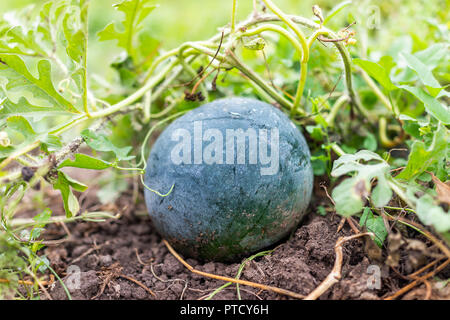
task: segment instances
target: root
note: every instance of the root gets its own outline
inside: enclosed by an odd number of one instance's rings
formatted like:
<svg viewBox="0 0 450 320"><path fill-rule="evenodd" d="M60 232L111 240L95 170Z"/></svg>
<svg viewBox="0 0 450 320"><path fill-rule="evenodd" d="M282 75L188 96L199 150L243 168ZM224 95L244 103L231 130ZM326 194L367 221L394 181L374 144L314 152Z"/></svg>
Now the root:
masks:
<svg viewBox="0 0 450 320"><path fill-rule="evenodd" d="M364 236L373 236L373 233L359 233L354 235L346 237L340 237L337 241L335 247L336 258L334 266L332 270L322 283L303 300L316 300L324 293L340 280L342 276L341 271L342 271L343 255L343 244L348 241Z"/></svg>
<svg viewBox="0 0 450 320"><path fill-rule="evenodd" d="M434 271L430 272L423 276L418 278L409 284L399 290L392 295L385 298L384 300L393 300L409 291L413 288L419 284L423 282L424 282L426 286L426 280L445 268L446 266L450 264L450 259L448 259L434 270ZM428 292L427 295L428 297Z"/></svg>
<svg viewBox="0 0 450 320"><path fill-rule="evenodd" d="M124 279L128 280L136 284L142 288L150 294L156 298L156 294L150 289L142 283L136 279L123 274L121 274L118 276Z"/></svg>
<svg viewBox="0 0 450 320"><path fill-rule="evenodd" d="M275 287L265 285L253 282L242 280L224 276L217 275L197 270L187 263L172 247L167 241L163 239L163 242L174 257L181 263L190 271L193 273L206 277L218 280L240 284L257 288L264 290L271 291L280 294L289 296L298 299L303 299L304 297L303 295L287 290Z"/></svg>

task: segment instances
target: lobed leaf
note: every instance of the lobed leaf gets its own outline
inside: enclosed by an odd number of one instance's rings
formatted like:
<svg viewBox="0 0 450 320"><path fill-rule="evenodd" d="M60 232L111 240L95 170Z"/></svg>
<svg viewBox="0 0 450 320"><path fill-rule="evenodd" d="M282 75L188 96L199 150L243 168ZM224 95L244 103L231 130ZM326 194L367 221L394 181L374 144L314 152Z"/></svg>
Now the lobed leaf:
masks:
<svg viewBox="0 0 450 320"><path fill-rule="evenodd" d="M29 71L22 58L17 55L9 54L0 54L0 77L6 79L7 82L3 89L8 92L15 92L26 96L27 93L31 93L35 101L46 107L52 107L60 111L64 111L72 113L79 113L79 111L74 108L70 102L66 100L63 96L56 91L52 81L51 65L49 61L44 59L40 60L37 65L38 73L38 77L33 76Z"/></svg>
<svg viewBox="0 0 450 320"><path fill-rule="evenodd" d="M88 129L86 129L81 132L81 135L85 141L87 145L93 149L98 151L109 152L113 152L118 160L122 161L123 160L130 160L134 158L134 156L130 156L128 155L132 148L133 147L125 147L121 148L117 147L103 134L99 134L92 131Z"/></svg>
<svg viewBox="0 0 450 320"><path fill-rule="evenodd" d="M336 211L343 216L350 216L361 211L364 205L365 200L371 193L371 180L377 177L378 184L372 192L373 197L375 192L375 205L380 207L385 205L391 198L392 192L387 184L386 176L390 167L378 154L367 150L362 150L354 154L344 154L333 163L333 168L331 174L334 177L355 173L354 176L343 181L332 191L332 197L336 204Z"/></svg>
<svg viewBox="0 0 450 320"><path fill-rule="evenodd" d="M100 41L115 40L118 46L125 49L130 56L134 56L134 37L142 28L142 22L156 7L156 5L151 4L152 0L125 0L118 4L114 5L115 8L125 14L124 18L121 22L121 29L118 30L114 23L109 24L101 31L98 34Z"/></svg>

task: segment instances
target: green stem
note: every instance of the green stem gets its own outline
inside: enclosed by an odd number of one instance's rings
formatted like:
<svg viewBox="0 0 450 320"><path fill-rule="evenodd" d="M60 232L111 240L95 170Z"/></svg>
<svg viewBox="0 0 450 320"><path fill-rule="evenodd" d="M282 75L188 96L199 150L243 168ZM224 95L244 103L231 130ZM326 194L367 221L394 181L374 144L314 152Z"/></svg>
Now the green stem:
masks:
<svg viewBox="0 0 450 320"><path fill-rule="evenodd" d="M178 102L179 101L174 101L167 107L161 111L160 112L151 114L151 118L153 119L157 119L162 117L169 113L169 112L175 108Z"/></svg>
<svg viewBox="0 0 450 320"><path fill-rule="evenodd" d="M390 178L386 180L387 181L392 190L409 206L415 210L416 206L415 205L407 196L403 189L398 184L394 179Z"/></svg>
<svg viewBox="0 0 450 320"><path fill-rule="evenodd" d="M309 37L307 42L308 44L308 48L311 49L313 43L320 35L324 35L328 34L328 32L322 29L318 29L320 30L317 30Z"/></svg>
<svg viewBox="0 0 450 320"><path fill-rule="evenodd" d="M283 107L289 110L292 110L292 105L289 101L270 86L257 74L247 66L243 62L239 60L235 54L230 51L230 58L237 69L241 71L244 75L251 79L254 83L260 87Z"/></svg>
<svg viewBox="0 0 450 320"><path fill-rule="evenodd" d="M101 118L107 116L116 112L123 108L128 106L133 103L144 95L147 91L151 89L161 81L179 61L175 60L170 63L153 78L149 79L142 87L132 94L123 100L115 104L108 108L95 112L91 114L91 118Z"/></svg>
<svg viewBox="0 0 450 320"><path fill-rule="evenodd" d="M108 212L99 211L97 212L86 212L81 214L77 216L68 217L64 216L58 216L50 217L46 224L55 223L62 223L60 222L68 223L80 220L93 220L97 219L99 221L103 221L106 219L116 219L119 217L116 215L114 215ZM17 218L9 220L9 226L13 228L25 228L30 227L36 225L37 222L31 218Z"/></svg>
<svg viewBox="0 0 450 320"><path fill-rule="evenodd" d="M178 55L180 63L183 67L190 75L193 79L194 79L198 77L198 73L187 63L182 55L182 52ZM204 82L201 82L199 86L200 86L200 90L202 93L207 103L209 100L209 96L208 91L205 85L204 86Z"/></svg>
<svg viewBox="0 0 450 320"><path fill-rule="evenodd" d="M376 84L364 70L360 69L360 72L363 78L366 83L380 100L385 107L391 112L393 112L393 109L391 104L389 100L382 92Z"/></svg>
<svg viewBox="0 0 450 320"><path fill-rule="evenodd" d="M303 33L293 21L286 15L270 0L263 0L267 7L273 12L285 23L290 27L297 36L300 42L302 48L301 69L300 80L297 89L294 102L291 109L291 117L295 116L297 109L301 102L302 97L307 75L307 65L309 58L309 47L305 37Z"/></svg>
<svg viewBox="0 0 450 320"><path fill-rule="evenodd" d="M284 14L271 0L263 0L263 1L269 9L273 12L285 23L290 27L297 36L300 41L303 51L302 61L306 63L309 59L309 51L307 42L305 37L303 33L294 22L290 19L288 15Z"/></svg>
<svg viewBox="0 0 450 320"><path fill-rule="evenodd" d="M0 177L0 183L6 183L8 181L12 181L17 179L21 177L21 171L19 170L20 171L15 171Z"/></svg>
<svg viewBox="0 0 450 320"><path fill-rule="evenodd" d="M266 24L245 32L238 37L249 36L260 34L265 31L272 31L277 33L285 37L293 46L296 50L301 60L303 53L302 45L286 30L279 26L271 24ZM300 61L300 77L298 85L294 102L291 109L291 116L293 116L299 107L305 84L306 80L307 72L307 63Z"/></svg>
<svg viewBox="0 0 450 320"><path fill-rule="evenodd" d="M402 211L410 212L416 214L416 211L412 209L408 208L395 207L389 206L384 206L383 208L391 210L395 210ZM371 209L375 209L377 208L373 208Z"/></svg>
<svg viewBox="0 0 450 320"><path fill-rule="evenodd" d="M231 26L231 34L235 33L236 25L236 14L237 4L237 0L233 0L232 9Z"/></svg>
<svg viewBox="0 0 450 320"><path fill-rule="evenodd" d="M385 117L380 117L379 122L379 133L380 141L384 147L390 147L388 148L395 146L395 141L394 141L390 139L389 138L387 134L387 121Z"/></svg>
<svg viewBox="0 0 450 320"><path fill-rule="evenodd" d="M350 99L349 98L347 95L344 95L339 98L336 101L331 109L330 113L328 115L325 120L326 121L328 125L332 127L334 124L334 120L337 115L338 112L341 108L343 106L347 103L348 103Z"/></svg>
<svg viewBox="0 0 450 320"><path fill-rule="evenodd" d="M143 169L135 167L128 168L126 167L114 166L115 169L126 171L137 171L141 174L145 172Z"/></svg>
<svg viewBox="0 0 450 320"><path fill-rule="evenodd" d="M352 102L352 103L365 118L371 119L371 117L367 110L363 107L359 98L352 85L352 81L351 58L349 53L347 49L340 43L336 41L336 46L341 55L344 65L344 69L347 89Z"/></svg>
<svg viewBox="0 0 450 320"><path fill-rule="evenodd" d="M333 151L339 156L345 155L346 153L342 148L335 143L332 143L330 146Z"/></svg>
<svg viewBox="0 0 450 320"><path fill-rule="evenodd" d="M151 110L152 96L152 92L150 88L149 91L144 95L143 104L143 120L141 120L145 123L147 123L150 121L151 117Z"/></svg>
<svg viewBox="0 0 450 320"><path fill-rule="evenodd" d="M179 51L179 48L175 48L158 57L151 65L148 70L144 82L148 82L148 81L153 74L156 69L158 65L164 61L169 58L177 55Z"/></svg>
<svg viewBox="0 0 450 320"><path fill-rule="evenodd" d="M9 163L25 153L26 153L34 149L40 145L40 141L37 141L33 143L24 147L21 149L17 150L0 163L0 170L6 167Z"/></svg>
<svg viewBox="0 0 450 320"><path fill-rule="evenodd" d="M425 236L427 236L427 234L422 230L409 223L406 222L400 219L395 219L397 218L393 216L386 212L383 213L387 215L387 216L391 218L395 221L396 221L413 229Z"/></svg>
<svg viewBox="0 0 450 320"><path fill-rule="evenodd" d="M239 34L238 39L242 37L254 36L266 31L272 31L278 33L286 38L293 46L296 50L300 58L302 55L303 50L301 45L287 30L277 25L271 24L266 24L257 27L253 29L249 30L246 31L241 34Z"/></svg>
<svg viewBox="0 0 450 320"><path fill-rule="evenodd" d="M19 163L25 166L26 166L30 167L34 165L34 164L25 159L21 157L17 157L16 160Z"/></svg>
<svg viewBox="0 0 450 320"><path fill-rule="evenodd" d="M298 84L294 102L290 114L291 118L293 118L296 114L300 105L303 94L304 88L306 83L307 73L307 69L308 67L307 62L302 62L301 65L300 75L300 79Z"/></svg>
<svg viewBox="0 0 450 320"><path fill-rule="evenodd" d="M185 110L187 111L182 111L172 115L158 122L150 128L145 137L141 146L141 158L138 164L137 165L138 167L142 165L142 170L145 170L147 165L145 161L145 148L151 135L157 127L161 126L169 121L174 119L189 111Z"/></svg>

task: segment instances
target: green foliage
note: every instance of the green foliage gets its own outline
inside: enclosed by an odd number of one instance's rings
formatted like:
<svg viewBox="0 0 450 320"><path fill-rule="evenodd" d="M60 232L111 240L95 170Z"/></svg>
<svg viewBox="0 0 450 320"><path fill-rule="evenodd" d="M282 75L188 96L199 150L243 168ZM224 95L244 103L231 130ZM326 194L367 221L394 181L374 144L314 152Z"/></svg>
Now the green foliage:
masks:
<svg viewBox="0 0 450 320"><path fill-rule="evenodd" d="M25 117L21 116L11 116L6 119L6 125L7 127L5 131L10 138L14 137L13 143L17 141L17 143L10 145L0 146L0 158L6 157L10 155L16 151L36 141L41 141L43 148L48 151L51 150L56 150L61 147L61 143L60 138L56 136L45 132L37 133L33 128L30 123Z"/></svg>
<svg viewBox="0 0 450 320"><path fill-rule="evenodd" d="M103 134L95 133L88 129L85 129L81 134L81 135L88 146L95 150L99 151L108 152L113 152L118 160L130 160L135 157L128 155L132 148L133 147L125 147L121 148L117 147L109 140L107 136Z"/></svg>
<svg viewBox="0 0 450 320"><path fill-rule="evenodd" d="M113 171L98 179L100 202L113 202L129 185L128 177L136 178L143 173L152 133L179 115L204 103L197 92L207 93L210 100L233 95L258 98L277 105L287 112L299 88L300 55L285 37L272 31L237 40L215 31L229 22L230 2L221 1L164 0L158 9L152 0L123 0L111 7L110 0L54 0L41 4L32 0L34 6L0 17L0 218L0 278L10 280L10 285L0 284L0 297L17 296L17 280L28 275L36 276L48 271L48 259L36 254L43 246L39 240L52 217L47 199L43 196L33 221L25 226L15 226L13 217L23 209L22 199L41 183L42 190L50 184L60 192L66 219L89 217L91 213L81 213L77 197L88 187L70 177L67 168ZM325 208L324 201L317 211L322 215L332 211L347 217L361 214L360 225L375 234L374 241L381 247L388 233L380 213L396 215L391 206L402 205L443 238L450 242L450 227L448 207L430 177L430 172L444 183L449 179L449 94L450 74L448 12L444 2L377 1L382 17L374 30L368 25L372 18L365 16L370 3L353 1L334 2L326 0L321 4L325 26L332 30L342 30L353 21L358 21L348 29L356 32L357 44L312 42L305 83L298 114L291 118L306 135L311 151L314 173L322 181L329 181L335 208ZM278 0L280 7L312 17L312 1ZM238 19L244 19L252 11L252 1L239 1ZM80 136L84 142L79 151L70 150L70 142ZM20 6L23 2L3 1L0 8ZM184 42L188 45L182 57L178 46ZM299 25L308 38L314 31ZM22 168L32 172L30 177L22 177ZM14 234L20 235L25 242L14 241ZM229 49L238 58L238 62L230 58ZM263 25L260 21L247 29ZM347 35L345 30L335 35ZM319 22L316 16L310 22ZM285 23L276 23L286 29Z"/></svg>
<svg viewBox="0 0 450 320"><path fill-rule="evenodd" d="M405 85L400 87L409 92L419 99L424 105L427 111L437 119L445 124L450 124L450 111L448 107L443 105L437 100L420 88Z"/></svg>
<svg viewBox="0 0 450 320"><path fill-rule="evenodd" d="M412 144L406 168L397 176L398 179L409 180L421 174L431 167L434 164L443 162L448 152L448 147L450 140L448 130L440 124L435 132L434 131L433 137L429 145L423 141L417 140Z"/></svg>
<svg viewBox="0 0 450 320"><path fill-rule="evenodd" d="M353 59L354 63L359 66L366 72L380 83L387 91L391 91L396 90L397 86L393 84L389 76L388 71L384 67L377 63L365 60L359 59Z"/></svg>
<svg viewBox="0 0 450 320"><path fill-rule="evenodd" d="M4 233L0 233L0 278L8 281L8 283L0 283L0 299L10 299L14 297L15 293L18 288L18 281L21 277L20 270L26 269L27 264L25 259L22 258L19 253L20 249L19 245Z"/></svg>
<svg viewBox="0 0 450 320"><path fill-rule="evenodd" d="M75 158L74 160L68 159L64 160L58 167L58 168L67 167L74 167L79 168L99 170L103 170L111 167L112 165L113 164L107 162L100 159L94 158L90 156L83 154L75 154Z"/></svg>
<svg viewBox="0 0 450 320"><path fill-rule="evenodd" d="M387 238L388 232L386 229L383 218L380 216L375 217L372 211L366 206L362 215L360 219L360 225L365 228L369 232L371 232L375 235L372 237L375 243L381 248L385 239Z"/></svg>
<svg viewBox="0 0 450 320"><path fill-rule="evenodd" d="M387 204L393 194L387 184L386 175L388 174L389 166L379 155L367 150L363 150L353 154L346 154L342 156L334 162L331 174L334 177L338 177L352 173L354 173L353 177L345 180L333 190L332 196L336 204L336 209L338 213L344 216L349 216L357 213L361 211L364 205L365 198L371 193L371 179L377 178L378 183L373 191L375 195L375 206L381 207Z"/></svg>
<svg viewBox="0 0 450 320"><path fill-rule="evenodd" d="M87 186L69 177L62 171L58 171L58 177L56 181L53 186L54 189L59 189L61 192L65 212L67 217L71 217L77 215L80 209L79 205L78 200L74 194L73 195L72 189L82 192L86 190Z"/></svg>
<svg viewBox="0 0 450 320"><path fill-rule="evenodd" d="M141 33L143 26L143 21L156 7L151 0L125 0L113 6L124 14L124 18L120 23L120 27L118 28L115 23L108 24L103 30L98 33L99 40L102 41L112 40L117 41L118 46L126 50L128 56L132 57L134 61L138 61L140 59L137 55L136 47L140 44L146 45L150 44L153 40L150 36L149 38L146 33Z"/></svg>
<svg viewBox="0 0 450 320"><path fill-rule="evenodd" d="M31 74L21 57L17 55L5 54L0 54L0 76L8 82L2 88L9 94L17 94L25 90L25 93L32 96L31 100L37 104L37 106L42 106L46 107L51 106L58 110L75 113L78 111L61 95L55 90L52 79L51 63L47 60L40 60L37 64L38 76L36 77Z"/></svg>

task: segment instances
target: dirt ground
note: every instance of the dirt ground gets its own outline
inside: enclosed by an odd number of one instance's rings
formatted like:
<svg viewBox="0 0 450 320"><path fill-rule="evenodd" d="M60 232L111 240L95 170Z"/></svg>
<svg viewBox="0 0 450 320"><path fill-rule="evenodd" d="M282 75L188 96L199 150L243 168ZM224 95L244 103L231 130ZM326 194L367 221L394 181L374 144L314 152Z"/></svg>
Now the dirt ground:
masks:
<svg viewBox="0 0 450 320"><path fill-rule="evenodd" d="M127 191L113 204L99 208L94 189L81 200L83 209L109 210L122 213L121 219L99 223L85 222L68 224L66 229L61 225L52 225L44 235L46 239L68 239L57 245L49 245L44 251L54 269L67 284L79 279L79 285L69 291L73 299L204 299L225 282L193 274L170 253L153 227L142 200L135 206L130 205L132 190ZM316 186L315 197L306 218L291 236L275 246L272 253L246 263L241 279L286 289L306 296L321 283L332 269L335 259L334 247L338 237L354 234L347 223L338 231L342 218L332 213L320 217L316 212L317 205L328 201L321 188ZM416 247L410 247L407 237L413 237L406 229L401 236L403 240L399 243L393 236L383 250L378 249L370 239L356 239L345 243L343 252L342 279L319 299L381 299L391 295L413 280L404 277L437 258L439 252L432 248L425 252L419 245L426 243L417 240ZM450 299L450 285L444 286L438 281L426 281L401 297L405 299ZM198 270L224 276L235 277L241 263L224 264L211 262L203 263L187 258L188 263ZM293 299L279 294L240 285L241 299ZM68 299L60 283L56 281L48 290L48 295L42 294L43 299ZM213 299L238 299L236 285L231 285L214 295ZM368 284L377 270L381 276L379 288L368 289ZM443 279L450 277L450 267L440 271ZM53 211L61 211L56 192ZM74 278L71 270L81 271L80 278ZM394 268L385 263L389 260L396 260L397 264L391 262Z"/></svg>

